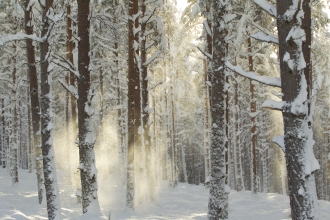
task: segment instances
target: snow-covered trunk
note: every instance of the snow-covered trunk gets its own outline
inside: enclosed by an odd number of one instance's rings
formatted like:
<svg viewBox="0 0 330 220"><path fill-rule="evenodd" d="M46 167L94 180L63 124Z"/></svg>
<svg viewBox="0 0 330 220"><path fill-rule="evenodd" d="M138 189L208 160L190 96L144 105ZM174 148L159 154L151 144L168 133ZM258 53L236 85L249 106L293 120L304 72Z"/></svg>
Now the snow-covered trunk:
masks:
<svg viewBox="0 0 330 220"><path fill-rule="evenodd" d="M172 84L171 91L172 89L171 112L171 120L172 118L171 124L172 126L171 131L171 140L172 162L172 166L173 170L172 171L173 179L173 183L172 187L177 187L178 183L178 170L177 145L176 138L177 140L176 129L176 123L175 104L174 100L175 100L174 90L173 83L174 79L172 78L171 82Z"/></svg>
<svg viewBox="0 0 330 220"><path fill-rule="evenodd" d="M127 152L127 181L126 204L127 208L134 209L135 207L134 200L135 202L135 157L134 152L135 148L137 149L141 149L141 136L138 131L141 130L141 118L140 77L138 67L136 63L135 58L138 48L138 35L135 30L138 25L138 21L137 14L139 9L138 6L138 1L129 0L128 5L129 8L128 13L129 18L128 21L128 104L127 114L128 116L127 127L128 131Z"/></svg>
<svg viewBox="0 0 330 220"><path fill-rule="evenodd" d="M31 136L31 114L30 101L30 97L28 93L29 89L27 89L27 98L28 102L27 107L27 111L28 123L27 121L28 129L27 139L28 149L28 167L29 173L32 173L33 169L33 147L32 142L33 138Z"/></svg>
<svg viewBox="0 0 330 220"><path fill-rule="evenodd" d="M239 117L239 113L238 96L240 93L238 82L234 82L233 86L234 96L234 131L233 138L235 167L236 191L241 191L244 187L242 173L241 153L240 140L239 135L240 137L239 130L239 122L240 118Z"/></svg>
<svg viewBox="0 0 330 220"><path fill-rule="evenodd" d="M203 119L203 123L204 127L203 130L203 136L204 154L205 174L205 180L207 180L209 176L210 172L210 155L209 150L210 150L209 146L210 140L209 132L210 128L209 124L209 106L210 108L209 101L209 86L207 85L208 79L208 65L207 61L204 60L204 73L205 71L204 80L203 90L204 100L204 106L203 110L204 110Z"/></svg>
<svg viewBox="0 0 330 220"><path fill-rule="evenodd" d="M210 150L211 158L211 165L210 174L211 178L210 183L210 192L208 208L208 220L228 219L228 195L226 192L226 175L225 148L227 140L226 133L226 92L227 88L226 86L225 63L227 54L226 47L226 38L228 34L226 17L230 8L230 1L216 0L212 2L212 12L213 18L212 22L213 30L213 46L212 65L211 82L212 86L211 99L211 113L212 117L211 130L211 145Z"/></svg>
<svg viewBox="0 0 330 220"><path fill-rule="evenodd" d="M7 162L7 151L6 140L5 123L5 110L4 99L3 97L1 102L2 104L2 109L1 114L2 112L1 119L1 134L2 132L1 138L1 142L2 146L1 150L2 158L1 157L2 162L1 164L2 168L6 168Z"/></svg>
<svg viewBox="0 0 330 220"><path fill-rule="evenodd" d="M230 175L229 171L230 167L230 163L231 163L229 158L231 158L232 149L229 149L230 144L229 135L229 94L229 86L230 86L229 82L229 78L226 72L224 72L226 76L225 85L226 85L225 88L225 113L226 121L225 126L226 124L225 133L226 131L225 136L227 139L227 141L225 143L225 165L226 163L225 172L226 178L225 183L228 187L229 185ZM226 43L226 50L228 53L228 43Z"/></svg>
<svg viewBox="0 0 330 220"><path fill-rule="evenodd" d="M90 1L78 0L78 36L79 40L78 47L78 66L79 76L77 80L78 90L78 126L79 132L78 136L79 140L79 165L81 182L82 192L82 206L84 214L100 214L100 210L97 192L98 188L97 181L97 170L95 164L94 144L96 140L93 127L92 118L94 111L91 106L92 99L94 95L92 89L90 88L91 84L90 65L90 11Z"/></svg>
<svg viewBox="0 0 330 220"><path fill-rule="evenodd" d="M256 123L257 125L256 116L256 106L255 87L254 83L251 79L250 82L250 107L251 127L251 155L252 161L251 181L252 185L251 186L251 190L253 194L256 194L258 190L257 181L257 154L256 150L257 144L257 130ZM253 65L252 48L251 37L249 37L248 40L248 53L249 71L254 71Z"/></svg>
<svg viewBox="0 0 330 220"><path fill-rule="evenodd" d="M32 125L33 141L33 145L35 156L35 164L37 177L38 199L39 203L41 204L43 196L43 182L42 159L42 154L40 146L41 142L40 135L40 123L39 94L37 72L35 62L35 50L31 39L26 39L26 46L28 66L28 74L30 86L30 96L31 100L30 103L31 107ZM32 16L32 7L28 7L30 4L30 0L25 0L24 5L26 9L24 12L24 16L25 32L28 36L33 34Z"/></svg>
<svg viewBox="0 0 330 220"><path fill-rule="evenodd" d="M149 175L152 173L151 166L152 168L151 157L151 144L149 116L150 114L149 93L148 88L149 81L148 72L148 64L146 64L147 58L147 47L146 49L147 38L146 34L147 28L147 17L146 10L147 6L145 0L139 0L139 8L141 13L139 21L140 27L139 38L140 60L140 65L141 83L142 101L141 99L142 105L142 124L144 132L143 133L143 138L145 150L145 160L149 195L151 201L155 200L155 192L154 179L153 175Z"/></svg>
<svg viewBox="0 0 330 220"><path fill-rule="evenodd" d="M114 49L113 53L114 59L113 76L114 75L117 94L117 104L118 108L116 114L116 122L118 146L118 152L120 159L121 162L125 162L124 155L125 150L124 149L126 145L124 140L125 140L124 122L123 101L121 97L122 95L121 83L121 79L119 69L119 44L118 39L120 35L118 30L115 30L114 37L115 35L114 44ZM118 25L118 22L117 15L115 15L115 11L113 11L114 16L113 21L114 25ZM126 167L120 165L119 172L122 176L125 173L124 168Z"/></svg>
<svg viewBox="0 0 330 220"><path fill-rule="evenodd" d="M24 169L28 169L28 156L29 158L28 149L28 134L29 134L28 130L27 121L27 113L26 104L25 106L21 105L23 104L21 100L19 102L19 116L18 114L19 125L19 168Z"/></svg>
<svg viewBox="0 0 330 220"><path fill-rule="evenodd" d="M72 180L72 168L71 155L73 143L70 143L70 141L75 140L76 135L76 131L71 131L72 129L76 129L75 120L76 122L76 101L74 95L68 91L66 93L66 117L67 121L66 122L67 142L66 152L65 154L69 171L68 177ZM71 17L70 19L71 13L71 6L69 0L66 5L66 57L68 62L74 65L73 56L74 45L73 38L73 27ZM66 77L68 85L75 86L75 78L74 74L71 70ZM74 137L72 140L72 135Z"/></svg>
<svg viewBox="0 0 330 220"><path fill-rule="evenodd" d="M157 138L158 136L157 131L156 112L156 96L154 92L152 95L152 96L153 116L153 124L152 122L153 130L152 142L153 152L153 164L151 165L155 166L156 169L154 169L153 174L155 177L154 182L155 180L155 188L158 184L159 185L162 174L161 169L161 160L160 162L161 154L160 147L157 143Z"/></svg>
<svg viewBox="0 0 330 220"><path fill-rule="evenodd" d="M209 84L210 78L210 74L212 70L212 66L211 63L212 61L210 57L207 57L207 60L204 61L204 68L205 74L204 78L205 82L204 83L205 87L204 91L205 97L205 105L204 126L205 124L204 131L204 137L205 157L205 180L208 180L210 175L210 109L210 103L211 87ZM206 31L206 52L211 55L212 55L212 40L211 31ZM206 19L207 26L208 27L204 29L211 29L212 25L211 24L210 17ZM207 15L211 14L210 13L209 10L210 6L209 5L206 9L207 11Z"/></svg>
<svg viewBox="0 0 330 220"><path fill-rule="evenodd" d="M75 56L77 45L73 39L75 23L72 22L72 18L69 16L72 16L71 7L71 1L69 1L66 7L67 11L67 28L67 40L66 44L67 56L67 60L74 65L76 64ZM75 142L77 138L78 133L77 116L77 101L73 94L70 94L70 104L71 112L70 110L71 115L70 126L70 131L71 141ZM70 86L75 87L76 87L76 82L77 80L75 74L71 71L70 70L69 77L69 82ZM70 152L72 152L72 147L76 147L75 143L71 143L68 148L69 148ZM71 163L70 168L71 172L73 172L76 168L72 166L72 164ZM73 155L70 156L70 161L73 161ZM74 184L79 185L79 183L77 183L77 179L75 178L76 183Z"/></svg>
<svg viewBox="0 0 330 220"><path fill-rule="evenodd" d="M268 179L269 173L268 168L269 162L268 157L269 159L269 147L267 141L266 133L264 132L260 132L260 136L261 154L261 159L260 157L262 168L262 180L263 178L262 184L262 188L261 192L266 193L268 193L269 183ZM268 119L267 121L267 116L265 111L264 110L261 114L260 130L262 131L266 131L267 130L267 126L266 126ZM262 89L262 94L264 94L265 90L263 86Z"/></svg>
<svg viewBox="0 0 330 220"><path fill-rule="evenodd" d="M16 56L12 58L13 71L12 69L12 83L13 87L12 89L11 110L11 127L10 138L9 159L9 169L12 180L12 184L18 183L18 140L17 133L18 133L17 129L18 125L17 120L17 102L16 91L17 87L16 82L16 75L17 71L16 66ZM16 55L16 40L13 43L13 50L15 55Z"/></svg>
<svg viewBox="0 0 330 220"><path fill-rule="evenodd" d="M292 219L317 219L317 202L314 175L315 170L319 169L319 165L314 155L313 150L314 141L312 127L312 115L310 109L311 99L311 79L310 70L311 26L311 0L288 0L286 1L277 1L277 9L278 17L277 21L279 40L279 52L283 99L286 103L283 110L284 130L284 140L286 159L288 181L290 196L291 213Z"/></svg>
<svg viewBox="0 0 330 220"><path fill-rule="evenodd" d="M43 161L44 181L47 203L47 210L49 219L61 219L61 213L59 195L57 183L55 162L54 157L54 151L51 130L52 132L53 127L52 120L52 116L51 101L52 103L51 85L52 81L50 73L52 69L50 62L50 55L49 34L51 30L53 24L48 16L53 14L52 8L53 0L48 0L42 7L42 25L41 36L44 40L40 44L40 65L41 69L40 76L41 76L40 83L41 87L40 100L41 138L41 144Z"/></svg>
<svg viewBox="0 0 330 220"><path fill-rule="evenodd" d="M169 94L167 87L165 90L164 88L164 104L165 124L164 122L165 130L165 148L166 154L165 152L166 158L166 180L168 180L168 183L170 187L172 187L173 181L173 177L172 172L173 174L172 152L171 148L172 146L170 142L170 137L171 132L170 125L169 119L170 121L169 112L169 102L168 98ZM166 59L165 68L164 74L165 73L164 79L167 79L167 73L170 68L169 67L169 59Z"/></svg>

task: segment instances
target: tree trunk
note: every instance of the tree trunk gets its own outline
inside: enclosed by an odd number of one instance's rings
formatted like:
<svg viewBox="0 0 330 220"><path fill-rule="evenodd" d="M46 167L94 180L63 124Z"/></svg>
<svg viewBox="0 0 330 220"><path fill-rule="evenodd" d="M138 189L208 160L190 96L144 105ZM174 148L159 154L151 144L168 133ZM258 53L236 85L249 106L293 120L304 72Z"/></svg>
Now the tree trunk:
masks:
<svg viewBox="0 0 330 220"><path fill-rule="evenodd" d="M225 67L226 55L227 55L225 38L227 37L228 31L224 20L231 1L214 0L212 4L212 10L213 18L212 22L213 32L213 40L212 67L211 82L212 86L211 99L212 124L211 133L211 145L210 149L211 159L211 170L210 193L208 209L208 220L228 219L228 195L226 192L225 187L227 176L226 177L225 149L227 140L226 133L226 86Z"/></svg>
<svg viewBox="0 0 330 220"><path fill-rule="evenodd" d="M154 180L152 175L147 175L152 173L151 166L152 168L151 157L152 157L151 152L151 143L149 118L150 114L149 94L148 87L149 82L148 75L148 65L146 64L147 58L147 47L146 49L147 36L144 35L147 30L147 22L144 18L147 16L146 11L146 7L145 0L140 0L139 3L140 3L139 8L141 12L140 18L140 25L141 29L139 33L139 41L140 55L141 65L139 69L140 70L141 78L142 103L142 123L144 131L143 135L145 151L145 162L146 166L147 178L149 190L149 196L151 201L155 200L154 184Z"/></svg>
<svg viewBox="0 0 330 220"><path fill-rule="evenodd" d="M311 0L305 0L297 1L289 0L287 1L277 1L277 7L278 17L277 21L279 40L279 52L283 99L287 103L283 110L284 130L284 139L286 159L288 182L290 195L291 215L293 220L304 219L316 219L317 213L315 206L317 206L317 202L314 177L314 171L320 168L313 152L313 133L311 129L312 121L310 109L310 93L312 84L310 74L310 64L311 26Z"/></svg>
<svg viewBox="0 0 330 220"><path fill-rule="evenodd" d="M94 145L96 140L93 128L93 124L91 118L94 112L91 106L93 96L93 92L90 88L91 84L91 79L89 67L90 63L90 55L89 57L90 49L90 19L89 21L90 11L89 7L90 1L88 0L78 0L78 38L80 39L78 43L78 70L80 75L77 81L78 87L78 112L79 144L79 157L80 165L79 163L82 191L82 201L83 213L89 213L93 212L100 213L100 209L98 201L97 190L98 189L97 182L97 170L95 166L95 162Z"/></svg>
<svg viewBox="0 0 330 220"><path fill-rule="evenodd" d="M28 75L30 84L31 112L32 119L33 145L35 155L36 171L37 177L38 199L40 205L43 197L43 181L42 160L42 154L41 149L39 146L41 142L40 137L40 118L39 111L40 113L39 104L39 94L37 74L36 66L35 61L35 53L33 44L31 39L26 39L26 45L28 65ZM30 0L26 0L24 6L27 10L24 10L25 30L26 35L33 35L33 27L32 23L31 16L32 7L28 7L30 3Z"/></svg>
<svg viewBox="0 0 330 220"><path fill-rule="evenodd" d="M41 144L43 160L44 181L46 193L47 205L48 219L59 219L61 218L59 194L58 189L56 175L56 170L54 156L54 151L51 131L53 128L52 120L51 99L52 98L51 91L51 79L49 67L50 58L49 53L50 53L49 46L49 37L47 35L52 27L52 22L47 16L53 4L53 0L48 0L42 7L42 25L41 36L44 40L40 45L40 55L41 77L40 83L41 87L40 113L41 123Z"/></svg>
<svg viewBox="0 0 330 220"><path fill-rule="evenodd" d="M14 44L13 49L15 58L14 56L12 59L13 70L12 75L12 81L13 89L12 87L11 112L11 123L10 142L10 146L9 161L10 165L9 168L10 174L12 178L12 185L19 182L18 181L18 140L17 133L18 133L17 129L18 125L17 120L17 106L16 101L17 103L16 92L17 87L16 82L16 75L17 71L16 66L16 55L17 51L16 42L15 40L13 43Z"/></svg>
<svg viewBox="0 0 330 220"><path fill-rule="evenodd" d="M252 168L252 174L251 179L252 177L251 184L251 190L253 194L256 194L258 190L257 187L257 160L256 162L257 156L256 151L257 141L256 112L256 107L255 88L254 81L250 80L250 107L251 127L251 148ZM252 50L251 37L248 37L248 53L249 71L253 71L253 63Z"/></svg>
<svg viewBox="0 0 330 220"><path fill-rule="evenodd" d="M31 107L30 101L30 97L28 93L27 97L28 101L27 109L28 123L28 136L27 134L28 140L28 165L29 173L32 173L33 169L33 150L32 139L33 141L31 126L31 110L30 105Z"/></svg>
<svg viewBox="0 0 330 220"><path fill-rule="evenodd" d="M6 168L7 164L7 147L8 147L6 143L6 139L5 122L5 111L4 98L2 98L2 125L1 129L2 137L1 141L2 143L2 147L1 151L2 155L2 168Z"/></svg>
<svg viewBox="0 0 330 220"><path fill-rule="evenodd" d="M135 54L138 53L137 49L135 46L134 41L139 42L137 33L133 29L138 27L138 17L133 21L133 17L137 14L139 9L137 0L129 0L129 7L128 34L128 122L128 129L127 164L127 185L126 202L126 206L131 209L135 208L134 202L135 198L135 170L134 149L140 149L141 145L141 137L140 133L142 132L141 121L141 107L140 90L141 92L140 83L140 77L138 67L135 60Z"/></svg>

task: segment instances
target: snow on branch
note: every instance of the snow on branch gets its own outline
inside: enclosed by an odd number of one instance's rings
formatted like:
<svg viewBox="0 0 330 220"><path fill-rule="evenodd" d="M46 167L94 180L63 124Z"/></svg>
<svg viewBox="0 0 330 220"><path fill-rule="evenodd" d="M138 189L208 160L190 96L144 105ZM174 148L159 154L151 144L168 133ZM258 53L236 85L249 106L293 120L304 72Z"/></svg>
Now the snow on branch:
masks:
<svg viewBox="0 0 330 220"><path fill-rule="evenodd" d="M64 88L68 90L75 98L77 101L79 97L78 95L78 91L77 88L73 87L75 86L69 85L68 85L60 79L57 80L62 84Z"/></svg>
<svg viewBox="0 0 330 220"><path fill-rule="evenodd" d="M211 29L208 24L207 20L208 19L204 20L203 24L205 28L206 32L207 30L208 35L213 36L212 33Z"/></svg>
<svg viewBox="0 0 330 220"><path fill-rule="evenodd" d="M285 147L284 140L284 136L275 136L272 140L272 142L276 144L281 147L282 150L285 154Z"/></svg>
<svg viewBox="0 0 330 220"><path fill-rule="evenodd" d="M201 53L210 59L212 59L212 55L208 53L198 46L197 45L198 51L199 49Z"/></svg>
<svg viewBox="0 0 330 220"><path fill-rule="evenodd" d="M52 62L73 73L74 73L75 76L80 77L80 75L78 71L76 71L72 63L58 55L54 55L56 54L53 55L55 59L52 59Z"/></svg>
<svg viewBox="0 0 330 220"><path fill-rule="evenodd" d="M273 36L268 35L262 32L257 32L259 33L249 35L252 37L252 38L266 42L278 44L278 38Z"/></svg>
<svg viewBox="0 0 330 220"><path fill-rule="evenodd" d="M249 18L248 21L248 22L254 26L262 32L266 34L274 37L277 38L277 35L276 35L270 31L266 28L265 28L253 21L253 20Z"/></svg>
<svg viewBox="0 0 330 220"><path fill-rule="evenodd" d="M161 52L162 51L158 51L153 54L152 55L143 65L146 66L148 65L156 59Z"/></svg>
<svg viewBox="0 0 330 220"><path fill-rule="evenodd" d="M269 109L282 111L285 106L287 106L287 103L284 101L267 100L265 100L262 105L261 107L263 108L267 108Z"/></svg>
<svg viewBox="0 0 330 220"><path fill-rule="evenodd" d="M21 32L18 33L13 35L11 34L4 36L0 38L0 45L2 46L6 43L11 41L20 40L24 40L29 39L34 40L38 42L44 42L44 40L42 38L38 37L34 34L32 35L28 35Z"/></svg>
<svg viewBox="0 0 330 220"><path fill-rule="evenodd" d="M97 42L103 47L110 50L111 51L115 53L118 53L118 50L109 46L104 44L100 41Z"/></svg>
<svg viewBox="0 0 330 220"><path fill-rule="evenodd" d="M224 16L223 17L224 21L228 24L230 22L238 16L235 14L228 14Z"/></svg>
<svg viewBox="0 0 330 220"><path fill-rule="evenodd" d="M148 23L150 19L154 14L155 13L157 8L155 6L152 10L152 12L148 15L143 18L143 22L146 23Z"/></svg>
<svg viewBox="0 0 330 220"><path fill-rule="evenodd" d="M226 61L225 66L226 64L226 67L240 75L256 81L264 84L272 86L281 88L281 81L279 78L275 77L260 76L258 75L254 72L247 72L242 69L242 67L237 65L237 66L232 65L229 61Z"/></svg>
<svg viewBox="0 0 330 220"><path fill-rule="evenodd" d="M277 16L277 11L276 6L270 3L266 0L254 0L255 3L261 8L265 11L269 13L272 16L276 18Z"/></svg>

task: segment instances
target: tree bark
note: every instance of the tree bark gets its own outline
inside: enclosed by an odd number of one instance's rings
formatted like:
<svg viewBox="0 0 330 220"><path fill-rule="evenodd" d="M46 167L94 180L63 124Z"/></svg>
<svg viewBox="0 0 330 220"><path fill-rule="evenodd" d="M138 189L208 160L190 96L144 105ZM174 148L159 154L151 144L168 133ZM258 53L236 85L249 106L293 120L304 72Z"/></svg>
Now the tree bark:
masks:
<svg viewBox="0 0 330 220"><path fill-rule="evenodd" d="M288 182L290 195L291 215L293 220L304 219L316 219L317 212L315 208L317 202L314 177L314 173L319 167L313 153L313 134L311 129L312 119L310 111L310 93L312 84L310 74L310 69L311 21L311 0L306 0L294 1L290 0L286 1L281 1L277 0L277 9L278 17L277 21L279 40L279 51L280 65L283 99L287 104L283 110L284 130L284 139L286 159Z"/></svg>
<svg viewBox="0 0 330 220"><path fill-rule="evenodd" d="M250 80L250 107L251 127L251 153L252 163L251 190L253 194L256 194L258 190L257 187L257 152L256 154L257 139L256 114L256 105L255 88L254 81ZM253 71L253 63L252 50L251 37L248 37L248 55L249 71Z"/></svg>
<svg viewBox="0 0 330 220"><path fill-rule="evenodd" d="M135 208L134 202L135 198L135 174L134 149L140 149L141 145L141 136L140 134L142 129L141 124L141 102L140 93L141 89L140 84L140 77L138 67L135 60L135 54L138 53L137 49L134 45L134 41L139 42L137 33L134 32L134 28L138 28L138 18L133 19L136 14L137 14L139 9L137 0L129 0L129 7L128 34L128 110L128 129L127 164L127 186L126 201L126 205L130 210Z"/></svg>
<svg viewBox="0 0 330 220"><path fill-rule="evenodd" d="M13 88L12 89L11 110L11 129L10 134L9 161L9 165L10 163L9 169L12 180L12 185L19 182L18 181L18 140L17 133L18 133L17 129L18 125L17 120L17 106L16 101L17 103L16 92L17 87L16 82L16 75L17 71L16 66L16 57L17 51L16 41L14 41L13 44L14 57L12 57L12 63L13 67L12 76L12 84Z"/></svg>
<svg viewBox="0 0 330 220"><path fill-rule="evenodd" d="M48 218L51 219L60 219L61 215L59 195L57 183L55 162L54 157L54 151L51 130L53 129L51 104L52 100L51 89L51 79L49 67L50 59L49 53L50 53L49 37L49 33L53 23L49 18L48 15L52 10L53 0L48 0L45 5L41 5L42 9L42 25L41 36L44 40L40 44L40 56L41 78L40 82L41 88L40 110L41 128L41 144L43 160L44 181L46 194Z"/></svg>
<svg viewBox="0 0 330 220"><path fill-rule="evenodd" d="M212 8L213 20L212 19L213 35L212 72L211 77L212 90L211 95L211 113L212 117L211 140L211 145L210 149L211 157L211 170L210 193L208 208L208 220L228 219L228 195L225 190L225 186L227 177L226 175L225 150L227 140L226 133L226 90L225 63L227 54L226 43L225 39L228 33L227 27L224 18L230 5L230 1L215 0L212 4Z"/></svg>
<svg viewBox="0 0 330 220"><path fill-rule="evenodd" d="M2 168L6 168L7 164L7 148L6 141L5 120L5 111L4 98L2 98L2 125L1 130L2 134L1 138L2 137L1 141L2 143L2 150L1 148L2 156Z"/></svg>
<svg viewBox="0 0 330 220"><path fill-rule="evenodd" d="M35 155L36 171L37 177L38 199L40 205L43 197L43 182L42 161L42 154L41 149L39 146L41 142L40 137L40 118L39 111L40 113L39 104L39 94L37 73L35 61L35 50L31 39L26 39L26 45L28 65L28 75L30 84L31 112L32 120L33 146ZM30 0L25 0L24 6L26 10L24 10L25 33L28 35L33 35L33 28L31 15L32 7L28 7L30 3Z"/></svg>
<svg viewBox="0 0 330 220"><path fill-rule="evenodd" d="M78 0L78 36L79 40L78 45L78 70L80 75L77 80L78 88L78 108L79 148L79 156L80 166L79 164L82 190L82 201L83 213L90 213L94 211L99 213L100 209L98 201L97 191L98 187L97 182L97 170L95 166L95 157L94 153L95 135L93 129L93 124L91 118L94 112L94 111L91 107L93 95L93 92L91 88L91 79L89 67L90 65L90 55L89 57L90 49L90 17L90 0Z"/></svg>

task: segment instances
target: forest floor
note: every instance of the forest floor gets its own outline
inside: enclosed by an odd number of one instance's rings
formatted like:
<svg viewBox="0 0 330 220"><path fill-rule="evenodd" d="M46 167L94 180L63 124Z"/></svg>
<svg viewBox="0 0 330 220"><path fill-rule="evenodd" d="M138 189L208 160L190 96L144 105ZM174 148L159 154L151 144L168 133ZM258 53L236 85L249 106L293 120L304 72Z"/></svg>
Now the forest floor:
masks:
<svg viewBox="0 0 330 220"><path fill-rule="evenodd" d="M199 186L186 184L179 184L177 188L170 189L165 186L160 187L157 201L153 204L145 202L138 206L135 211L129 211L125 210L125 196L123 187L108 180L99 182L99 199L101 208L103 213L112 220L127 219L131 220L136 219L144 220L149 219L157 219L162 220L166 219L187 220L192 219L196 220L207 219L208 190L202 185ZM6 169L0 169L0 220L5 220L16 219L20 220L27 219L47 219L46 208L45 201L40 206L37 202L36 181L35 174L31 174L24 170L20 170L20 178L21 182L18 185L12 186L10 177ZM253 197L250 191L237 192L231 191L229 198L229 220L273 220L290 219L289 201L287 196L271 193L261 193ZM74 190L68 188L68 184L64 183L59 175L59 185L61 200L62 212L64 219L81 219L81 205L77 204ZM330 219L330 202L324 201L319 201L319 219L322 220Z"/></svg>

